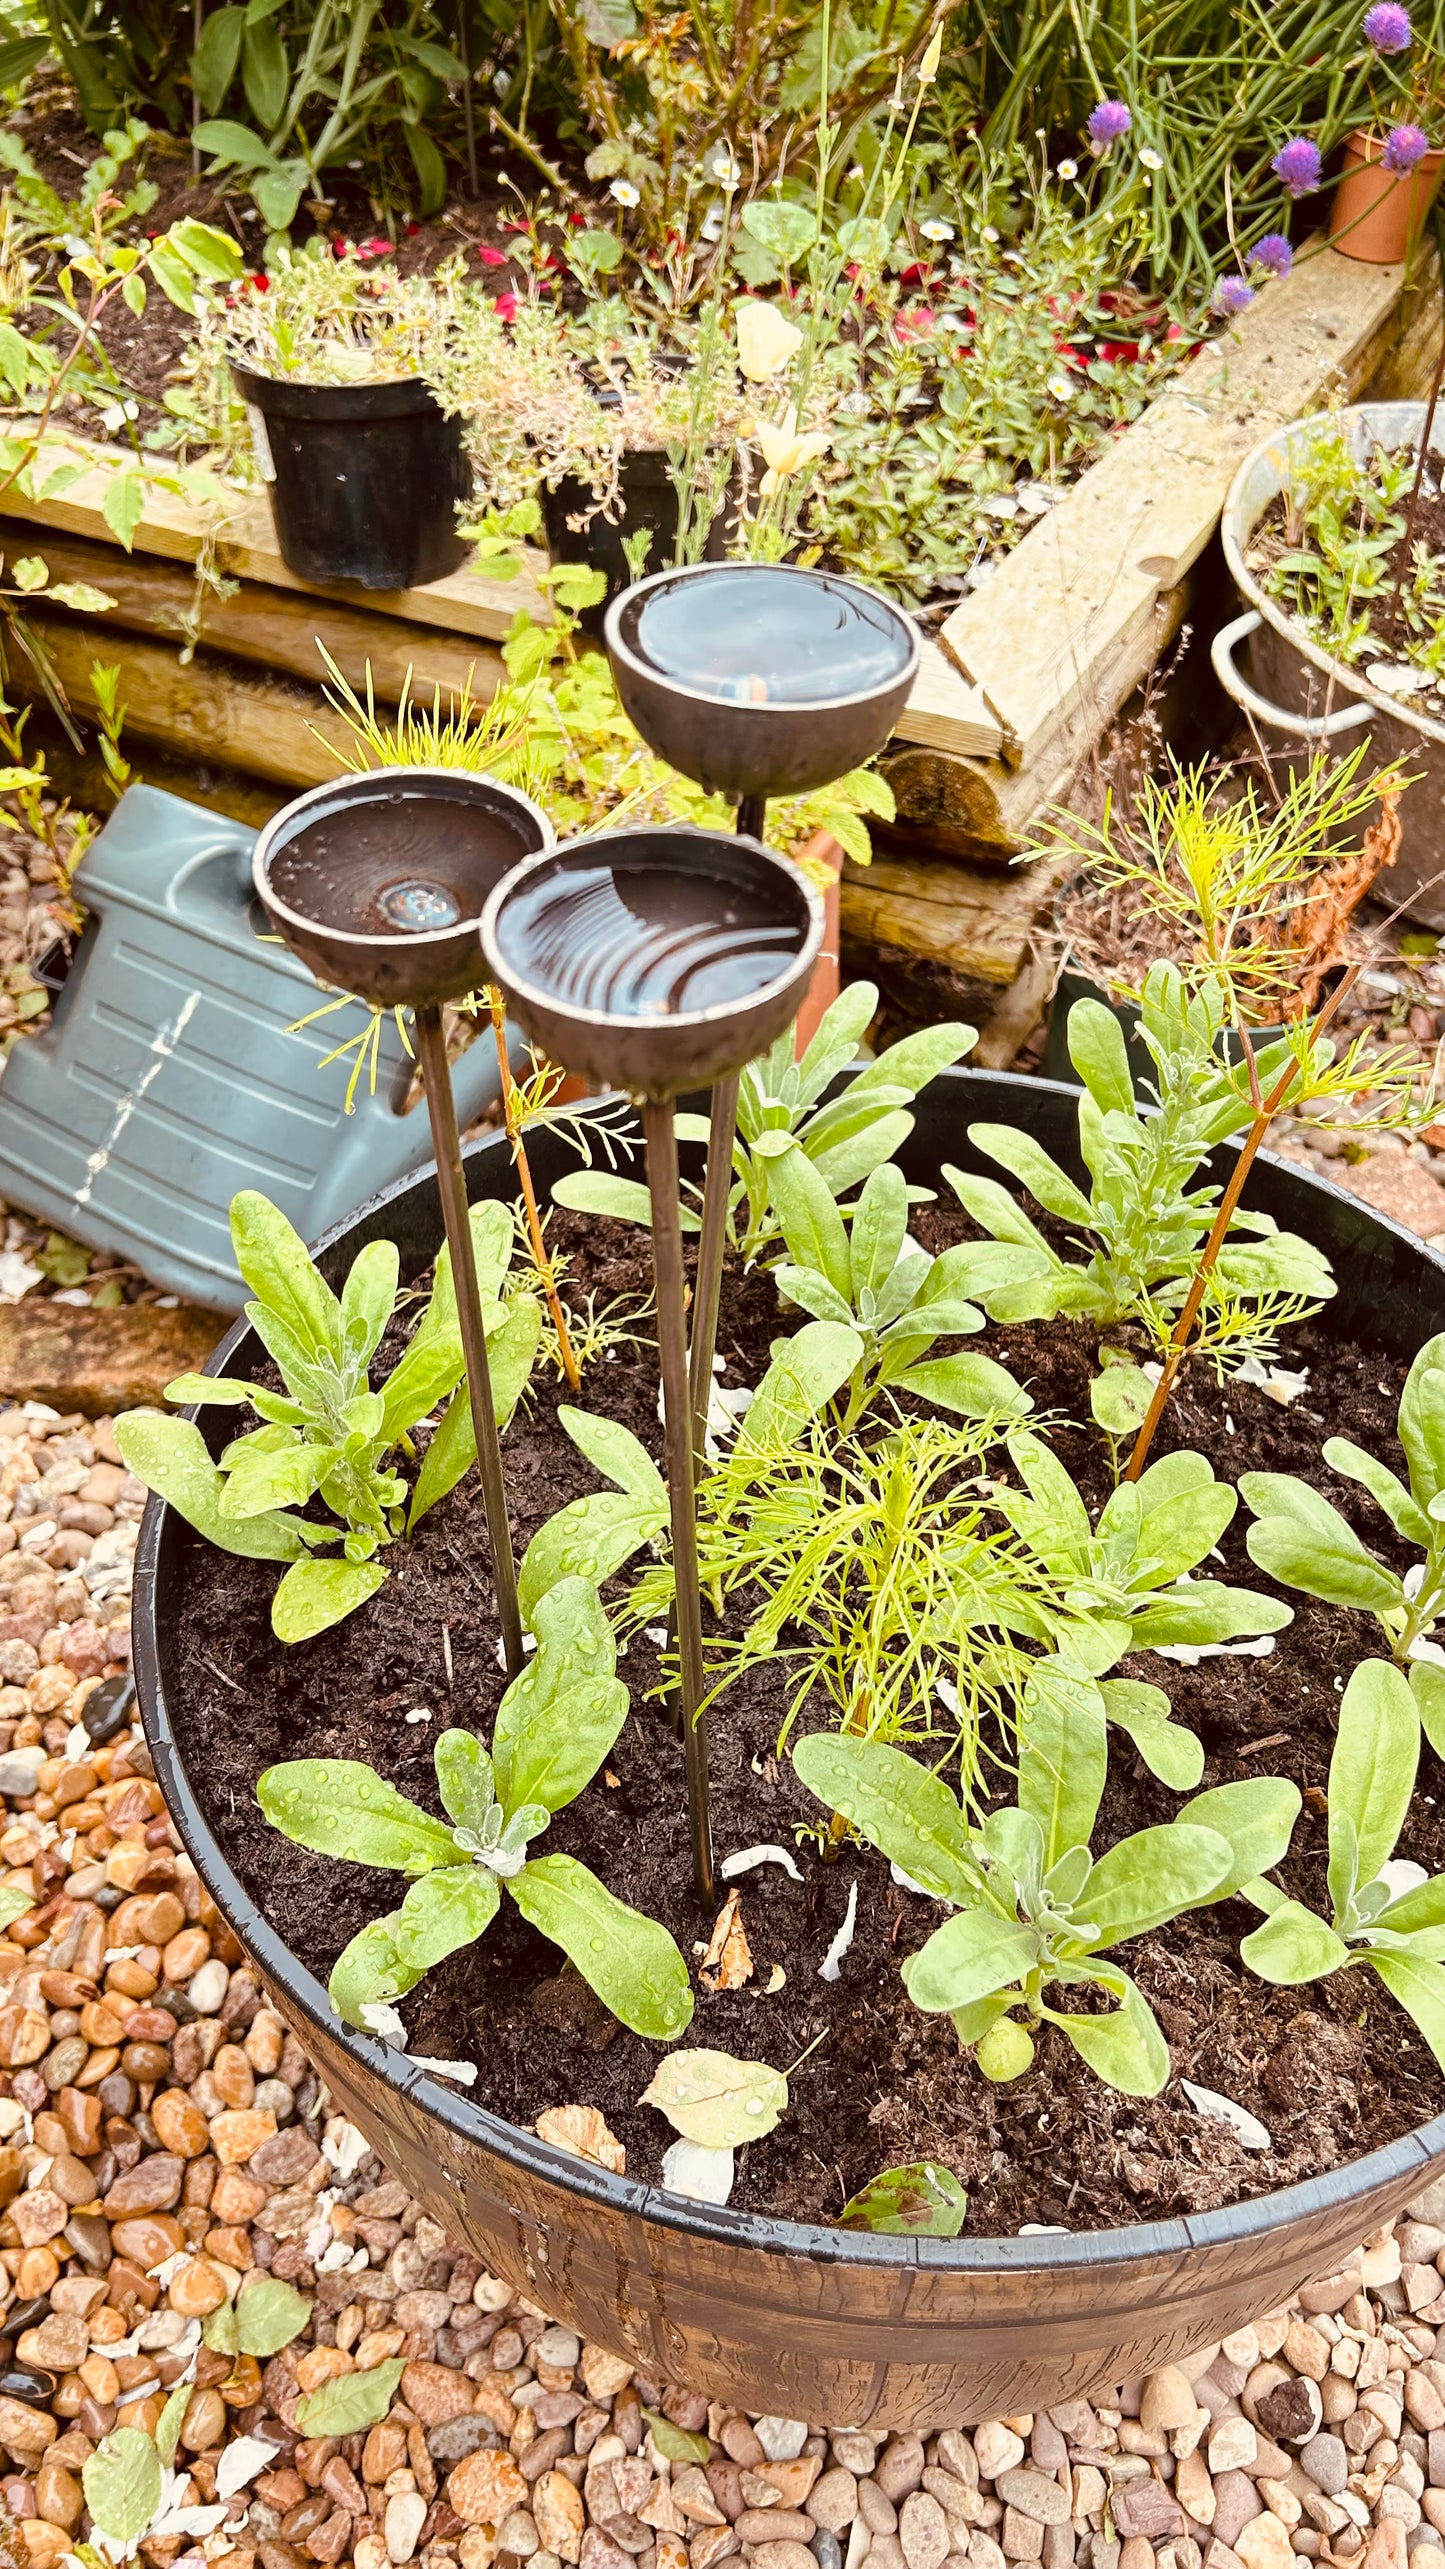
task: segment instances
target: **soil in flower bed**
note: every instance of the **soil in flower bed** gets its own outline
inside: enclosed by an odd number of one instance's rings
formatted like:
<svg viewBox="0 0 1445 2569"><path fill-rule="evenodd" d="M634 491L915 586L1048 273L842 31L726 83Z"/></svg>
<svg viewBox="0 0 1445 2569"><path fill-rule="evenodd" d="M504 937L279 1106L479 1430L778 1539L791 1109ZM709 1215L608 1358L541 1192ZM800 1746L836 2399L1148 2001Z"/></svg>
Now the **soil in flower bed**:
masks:
<svg viewBox="0 0 1445 2569"><path fill-rule="evenodd" d="M1272 1989L1245 1974L1237 1949L1258 1913L1235 1901L1120 1949L1165 2029L1175 2077L1155 2100L1126 2099L1103 2085L1046 2026L1029 2076L1003 2089L984 2081L944 2017L922 2017L905 1995L899 1965L940 1922L940 1904L898 1889L873 1851L851 1846L829 1865L803 1840L800 1886L772 1865L744 1877L741 1912L757 1968L744 1988L716 1995L701 1986L687 2041L787 2068L819 2037L776 2132L740 2153L733 2206L827 2223L878 2169L928 2156L954 2169L970 2191L969 2233L1008 2235L1033 2222L1084 2230L1204 2210L1306 2178L1399 2137L1445 2107L1445 2081L1414 2027L1364 1969L1305 1990ZM398 1903L398 1877L324 1859L282 1842L260 1818L253 1786L266 1765L302 1755L359 1757L438 1813L431 1743L448 1722L489 1732L503 1686L475 1473L390 1558L386 1587L336 1631L287 1650L269 1629L277 1566L227 1556L189 1535L170 1705L187 1771L227 1856L276 1929L321 1979L357 1929ZM506 1899L484 1941L437 1969L404 2003L412 2049L479 2065L473 2100L525 2127L550 2105L595 2104L626 2148L629 2175L656 2179L672 2127L638 2100L660 2055L612 2019ZM1215 1658L1189 1670L1141 1653L1123 1671L1161 1684L1206 1747L1205 1786L1261 1774L1292 1775L1307 1796L1281 1883L1324 1907L1326 1778L1340 1688L1357 1660L1381 1650L1374 1620L1288 1596L1295 1615L1267 1658ZM1251 1467L1293 1471L1322 1485L1378 1549L1394 1540L1369 1501L1319 1463L1324 1436L1344 1433L1402 1469L1392 1428L1405 1366L1330 1333L1327 1318L1291 1333L1286 1362L1310 1367L1309 1391L1286 1410L1252 1386L1188 1375L1155 1450L1196 1446L1228 1480ZM698 1912L689 1867L681 1752L656 1701L657 1654L639 1637L621 1663L633 1709L601 1778L551 1825L545 1848L583 1857L618 1895L666 1923L690 1959L714 1923ZM714 1826L718 1858L765 1840L788 1846L820 1813L775 1747L788 1700L787 1668L773 1664L735 1684L710 1715ZM540 1374L504 1445L517 1551L554 1510L597 1483L556 1422L557 1385ZM979 1340L1030 1387L1040 1415L1084 1417L1098 1331L1061 1321L991 1330ZM624 1225L557 1214L572 1290L641 1299L651 1287L645 1240ZM732 1380L757 1381L781 1321L770 1279L734 1270L725 1278L719 1344ZM644 1341L589 1369L584 1404L622 1420L660 1457L655 1349ZM1115 1739L1096 1847L1176 1815L1180 1803ZM1427 1748L1401 1854L1445 1868L1445 1775ZM1223 2121L1199 2118L1177 2084L1181 2076L1245 2105L1272 2134L1268 2153L1246 2152ZM1108 1493L1108 1459L1095 1431L1064 1426L1057 1447L1095 1504ZM1278 1594L1247 1559L1243 1505L1222 1546L1230 1580ZM835 1984L817 1976L858 1882L857 1934ZM937 1250L971 1228L941 1205L915 1216L915 1235ZM825 1727L830 1709L815 1698L801 1726ZM411 1320L382 1349L393 1362Z"/></svg>

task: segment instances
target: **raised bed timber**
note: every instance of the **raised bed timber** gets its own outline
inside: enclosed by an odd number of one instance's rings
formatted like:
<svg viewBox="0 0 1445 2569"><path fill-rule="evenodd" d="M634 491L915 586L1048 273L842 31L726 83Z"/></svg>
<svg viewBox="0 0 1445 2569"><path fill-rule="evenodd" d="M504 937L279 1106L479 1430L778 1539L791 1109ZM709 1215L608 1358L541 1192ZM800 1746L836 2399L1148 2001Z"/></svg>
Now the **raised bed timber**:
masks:
<svg viewBox="0 0 1445 2569"><path fill-rule="evenodd" d="M961 601L925 655L887 764L900 812L869 867L844 869L841 924L847 944L946 976L952 1002L991 1018L980 1059L1007 1062L1047 978L1038 934L1057 885L1053 869L1013 865L1039 813L1064 788L1194 610L1197 577L1236 464L1262 433L1333 396L1406 397L1426 389L1440 341L1440 288L1433 256L1414 271L1363 264L1313 242L1226 333L1198 351L1052 512L1035 524L985 588ZM118 663L128 728L149 777L257 824L288 794L338 772L325 740L342 728L321 694L320 641L352 684L394 704L409 668L417 691L490 695L501 667L498 645L519 608L547 614L529 567L508 582L468 569L425 587L388 595L299 583L280 561L265 495L217 485L213 501L154 491L126 555L108 532L102 507L107 478L129 460L91 447L87 472L58 496L32 501L8 493L0 550L31 549L42 526L52 576L100 584L116 602L102 618L42 608L35 613L64 684L82 707L94 657ZM236 591L203 601L200 647L185 661L177 629L195 597L193 562L206 549ZM57 441L55 461L76 459L77 441Z"/></svg>

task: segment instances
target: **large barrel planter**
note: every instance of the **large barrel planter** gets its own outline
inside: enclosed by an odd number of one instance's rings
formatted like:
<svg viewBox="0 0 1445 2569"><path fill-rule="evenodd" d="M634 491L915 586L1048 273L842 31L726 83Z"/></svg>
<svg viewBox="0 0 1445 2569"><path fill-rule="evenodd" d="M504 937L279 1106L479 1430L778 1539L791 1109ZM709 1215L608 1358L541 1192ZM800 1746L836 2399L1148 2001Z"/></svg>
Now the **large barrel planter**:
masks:
<svg viewBox="0 0 1445 2569"><path fill-rule="evenodd" d="M1336 2269L1362 2237L1393 2217L1445 2167L1445 2114L1387 2147L1305 2183L1221 2211L1100 2233L941 2241L855 2234L705 2206L648 2183L606 2173L503 2121L332 2014L323 1983L279 1940L226 1862L178 1753L167 1699L177 1680L176 1603L186 1532L154 1498L140 1529L134 1603L136 1681L157 1778L203 1880L341 2107L435 2217L509 2283L588 2338L728 2403L834 2425L934 2427L1036 2409L1100 2391L1190 2353L1286 2300L1305 2279ZM1321 1244L1335 1263L1335 1325L1403 1356L1445 1325L1445 1265L1412 1237L1329 1184L1262 1156L1250 1180L1249 1202ZM916 1130L899 1158L910 1180L937 1185L944 1159L977 1166L965 1133L973 1119L1018 1122L1077 1175L1076 1091L1035 1079L963 1070L942 1074L918 1101ZM336 1282L367 1240L396 1239L405 1279L420 1273L439 1249L443 1229L434 1181L423 1178L388 1189L329 1240L322 1263ZM510 1198L516 1184L504 1136L467 1155L471 1198ZM218 1346L210 1370L245 1373L262 1351L241 1323ZM539 1136L533 1166L545 1186L575 1161L558 1135ZM221 1441L228 1413L203 1413Z"/></svg>

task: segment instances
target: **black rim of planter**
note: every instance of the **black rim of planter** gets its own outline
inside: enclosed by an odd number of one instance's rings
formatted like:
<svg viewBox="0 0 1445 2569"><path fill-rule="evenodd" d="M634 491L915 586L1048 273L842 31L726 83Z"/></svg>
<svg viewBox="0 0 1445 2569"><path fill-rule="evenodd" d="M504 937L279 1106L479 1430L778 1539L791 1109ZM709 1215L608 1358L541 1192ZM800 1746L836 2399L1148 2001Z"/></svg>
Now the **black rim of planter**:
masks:
<svg viewBox="0 0 1445 2569"><path fill-rule="evenodd" d="M458 2093L378 2038L348 2027L331 2009L324 1986L272 1928L229 1864L207 1823L180 1757L164 1695L156 1646L154 1586L165 1507L154 1495L147 1503L135 1554L134 1658L144 1732L168 1807L216 1906L245 1943L265 1977L283 1989L294 2007L350 2052L359 2070L433 2115L443 2128L535 2177L610 2212L737 2249L754 2249L825 2264L1047 2275L1237 2245L1419 2173L1445 2150L1445 2112L1378 2150L1291 2186L1208 2212L1087 2232L945 2240L843 2230L701 2203L649 2181L613 2173L559 2148ZM1310 1171L1310 1185L1437 1267L1445 1266L1415 1235ZM379 1192L313 1245L321 1251L427 1176L424 1169ZM995 1072L987 1076L1027 1098L1070 1100L1079 1093L1059 1082ZM223 1375L232 1350L250 1329L244 1317L233 1324L201 1370ZM469 1150L468 1159L511 1147L500 1132ZM1263 1152L1257 1166L1304 1174Z"/></svg>

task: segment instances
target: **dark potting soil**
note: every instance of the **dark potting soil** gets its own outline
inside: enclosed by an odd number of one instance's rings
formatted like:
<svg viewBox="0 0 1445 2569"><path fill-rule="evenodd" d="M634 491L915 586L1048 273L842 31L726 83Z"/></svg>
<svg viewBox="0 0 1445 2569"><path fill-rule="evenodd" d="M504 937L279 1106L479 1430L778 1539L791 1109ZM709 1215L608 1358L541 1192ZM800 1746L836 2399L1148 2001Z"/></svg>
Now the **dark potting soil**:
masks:
<svg viewBox="0 0 1445 2569"><path fill-rule="evenodd" d="M1381 2146L1442 2110L1445 2081L1418 2032L1366 1969L1303 1990L1272 1989L1245 1974L1237 1946L1258 1915L1238 1901L1190 1917L1121 1951L1164 2027L1175 2074L1160 2097L1142 2102L1106 2088L1048 2026L1029 2075L1002 2089L985 2082L944 2017L922 2017L906 1998L898 1966L940 1922L939 1904L896 1888L873 1850L851 1845L830 1865L794 1830L820 1814L776 1746L788 1698L785 1668L772 1663L733 1686L711 1713L713 1815L718 1858L763 1841L797 1848L802 1884L769 1865L741 1880L741 1912L756 1967L745 1987L716 1995L701 1985L685 2041L788 2068L814 2043L778 2129L740 2154L733 2206L827 2223L878 2169L926 2157L952 2167L969 2191L968 2233L1006 2235L1031 2222L1085 2230L1200 2211L1303 2179ZM266 1765L302 1755L359 1757L438 1813L430 1744L448 1722L489 1733L503 1687L476 1473L389 1556L392 1574L377 1596L335 1631L288 1650L269 1629L277 1566L228 1556L189 1535L172 1712L188 1773L227 1856L276 1929L322 1980L347 1939L399 1901L398 1877L320 1858L280 1841L261 1819L253 1788ZM639 2100L660 2053L615 2022L506 1898L485 1940L436 1969L404 2003L411 2049L479 2065L473 2100L526 2127L546 2108L575 2102L600 2108L638 2178L656 2178L673 2128ZM1358 1659L1381 1654L1374 1620L1288 1595L1295 1616L1267 1658L1219 1658L1188 1669L1142 1654L1124 1667L1163 1686L1206 1748L1205 1785L1269 1773L1293 1776L1307 1798L1281 1882L1308 1903L1325 1906L1325 1784L1340 1688ZM1250 1467L1292 1471L1321 1485L1377 1548L1394 1541L1371 1502L1320 1464L1324 1436L1345 1433L1402 1469L1393 1429L1404 1365L1332 1335L1327 1316L1291 1334L1286 1362L1310 1367L1309 1390L1287 1410L1250 1385L1187 1374L1155 1450L1196 1445L1228 1480ZM691 1888L681 1751L656 1701L657 1653L639 1637L621 1663L633 1709L602 1776L550 1826L545 1848L583 1857L618 1895L665 1922L690 1960L711 1931ZM538 1524L597 1481L556 1422L558 1384L540 1372L504 1446L518 1556ZM1086 1418L1097 1330L1059 1321L990 1330L984 1340L1052 1418ZM647 1296L647 1244L624 1224L557 1213L551 1238L566 1254L572 1299ZM655 1351L640 1320L641 1346L619 1346L586 1373L584 1403L624 1422L660 1458ZM732 1381L759 1379L781 1318L770 1280L729 1269L718 1343ZM1095 1847L1175 1815L1180 1804L1115 1739ZM1442 1771L1428 1748L1400 1854L1445 1868ZM1245 2152L1227 2123L1198 2116L1177 2083L1184 2077L1246 2106L1273 2136L1269 2152ZM1096 1505L1108 1493L1109 1463L1095 1430L1062 1425L1057 1447ZM1278 1594L1247 1559L1243 1504L1222 1545L1230 1580ZM972 1228L942 1203L915 1215L915 1235L936 1250ZM857 1883L857 1931L836 1983L818 1974ZM395 1361L418 1304L383 1345L382 1365Z"/></svg>

